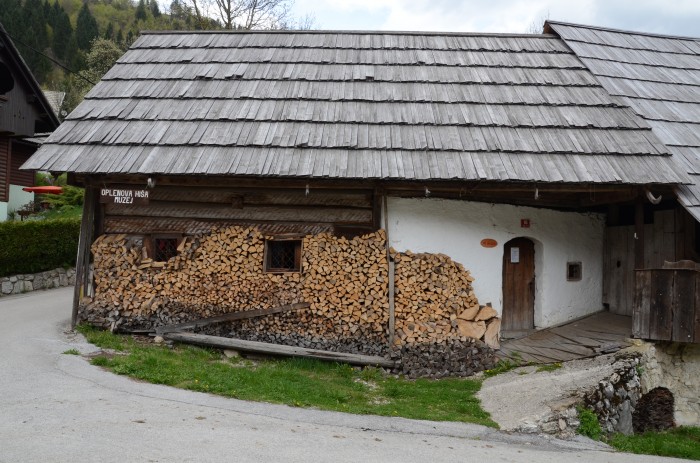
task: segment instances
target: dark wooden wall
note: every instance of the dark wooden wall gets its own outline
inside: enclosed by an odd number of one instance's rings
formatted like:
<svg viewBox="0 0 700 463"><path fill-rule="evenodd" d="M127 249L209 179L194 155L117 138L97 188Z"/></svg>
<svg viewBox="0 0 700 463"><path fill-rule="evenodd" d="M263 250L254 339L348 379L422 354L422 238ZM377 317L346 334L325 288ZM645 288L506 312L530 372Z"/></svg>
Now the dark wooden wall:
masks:
<svg viewBox="0 0 700 463"><path fill-rule="evenodd" d="M34 186L34 171L19 170L20 166L26 162L36 150L36 146L27 145L22 143L12 142L12 152L9 173L10 184L24 186Z"/></svg>
<svg viewBox="0 0 700 463"><path fill-rule="evenodd" d="M634 225L607 227L605 237L603 302L608 305L611 312L623 315L632 315L635 295L635 241L634 237L635 229ZM661 268L665 261L675 261L687 259L698 261L698 256L695 247L695 220L681 206L674 209L653 211L653 223L644 225L644 268Z"/></svg>
<svg viewBox="0 0 700 463"><path fill-rule="evenodd" d="M700 271L688 269L654 269L652 270L637 270L636 275L636 298L634 306L633 329L633 336L644 339L670 341L686 343L700 343Z"/></svg>
<svg viewBox="0 0 700 463"><path fill-rule="evenodd" d="M0 110L0 133L4 132L24 136L31 136L35 134L36 125L42 125L46 116L37 109L36 97L22 79L20 75L11 63L7 63L1 55L0 61L3 61L12 70L15 83L14 88L3 95L6 99L2 104L2 110Z"/></svg>
<svg viewBox="0 0 700 463"><path fill-rule="evenodd" d="M11 140L7 136L0 135L0 201L4 202L8 201L9 191L9 173L11 149Z"/></svg>
<svg viewBox="0 0 700 463"><path fill-rule="evenodd" d="M307 195L305 187L281 188L243 188L219 186L179 186L173 185L161 186L157 185L149 191L149 205L126 205L102 204L100 214L104 232L135 234L176 233L191 234L208 231L215 227L238 225L254 225L271 234L334 232L341 235L352 236L373 231L378 228L377 199L372 190L330 189L310 188ZM112 188L126 188L127 184L101 186ZM143 184L131 186L144 189Z"/></svg>

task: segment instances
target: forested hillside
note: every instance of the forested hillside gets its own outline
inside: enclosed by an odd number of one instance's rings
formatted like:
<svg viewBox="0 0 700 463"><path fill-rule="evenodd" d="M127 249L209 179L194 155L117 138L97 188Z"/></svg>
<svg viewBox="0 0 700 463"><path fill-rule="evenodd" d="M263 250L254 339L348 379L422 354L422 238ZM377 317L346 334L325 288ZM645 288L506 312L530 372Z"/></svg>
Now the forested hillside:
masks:
<svg viewBox="0 0 700 463"><path fill-rule="evenodd" d="M293 0L168 0L167 8L161 7L166 3L153 0L0 0L0 21L43 88L67 92L63 109L68 113L75 107L90 88L138 36L141 30L173 30L282 28L310 27L308 17L303 24L288 15Z"/></svg>

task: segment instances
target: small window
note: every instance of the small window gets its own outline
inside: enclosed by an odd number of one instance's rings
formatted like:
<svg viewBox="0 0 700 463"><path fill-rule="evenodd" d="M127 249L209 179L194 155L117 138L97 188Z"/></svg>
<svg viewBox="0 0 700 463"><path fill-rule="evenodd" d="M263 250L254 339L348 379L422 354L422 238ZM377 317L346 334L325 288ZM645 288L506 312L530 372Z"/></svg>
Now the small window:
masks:
<svg viewBox="0 0 700 463"><path fill-rule="evenodd" d="M171 258L176 256L178 252L177 250L178 246L178 238L174 237L153 237L153 261L166 262Z"/></svg>
<svg viewBox="0 0 700 463"><path fill-rule="evenodd" d="M266 240L265 261L265 271L274 273L289 272L299 272L301 268L301 240Z"/></svg>
<svg viewBox="0 0 700 463"><path fill-rule="evenodd" d="M582 262L567 262L567 281L580 281L582 278Z"/></svg>

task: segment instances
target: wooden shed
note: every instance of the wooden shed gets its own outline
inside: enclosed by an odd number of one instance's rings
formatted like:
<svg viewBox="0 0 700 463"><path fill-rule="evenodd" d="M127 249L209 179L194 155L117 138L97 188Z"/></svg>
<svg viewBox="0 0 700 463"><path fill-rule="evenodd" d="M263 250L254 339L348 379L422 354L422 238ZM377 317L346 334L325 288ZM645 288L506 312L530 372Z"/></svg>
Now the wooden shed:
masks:
<svg viewBox="0 0 700 463"><path fill-rule="evenodd" d="M501 315L507 330L526 330L549 326L602 309L604 230L607 210L647 201L645 188L667 197L689 177L648 125L625 101L611 95L564 41L553 35L517 35L378 32L145 32L24 167L69 172L71 181L87 188L79 271L80 316L97 324L146 329L205 316L309 303L307 308L262 317L224 333L275 342L319 345L327 348L379 351L368 344L437 342L466 337L497 339ZM88 271L92 243L94 279Z"/></svg>

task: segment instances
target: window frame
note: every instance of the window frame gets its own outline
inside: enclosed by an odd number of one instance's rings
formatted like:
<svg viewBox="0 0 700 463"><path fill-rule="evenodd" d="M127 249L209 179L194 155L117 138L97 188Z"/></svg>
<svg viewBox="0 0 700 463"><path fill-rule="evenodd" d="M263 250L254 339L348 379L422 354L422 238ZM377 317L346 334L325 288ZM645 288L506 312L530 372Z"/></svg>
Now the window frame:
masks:
<svg viewBox="0 0 700 463"><path fill-rule="evenodd" d="M148 235L146 242L147 242L147 253L149 258L154 262L168 262L170 259L179 255L179 251L177 249L180 245L184 238L182 234L164 233L154 234ZM176 250L174 255L165 260L156 260L156 250L157 248L156 241L161 239L176 239Z"/></svg>
<svg viewBox="0 0 700 463"><path fill-rule="evenodd" d="M273 238L265 240L263 260L263 272L266 273L278 274L291 273L302 273L302 258L303 240L299 238ZM270 266L272 249L270 248L274 246L274 243L288 243L290 242L295 243L294 255L294 268L276 268Z"/></svg>
<svg viewBox="0 0 700 463"><path fill-rule="evenodd" d="M566 268L566 281L581 281L583 276L583 267L581 261L568 261ZM577 275L572 276L571 271L572 268L578 268Z"/></svg>

